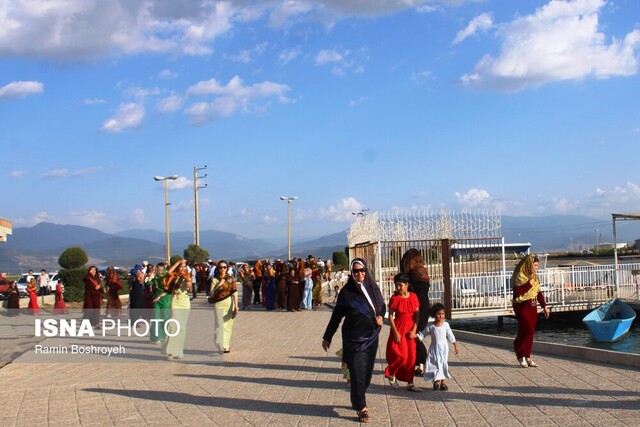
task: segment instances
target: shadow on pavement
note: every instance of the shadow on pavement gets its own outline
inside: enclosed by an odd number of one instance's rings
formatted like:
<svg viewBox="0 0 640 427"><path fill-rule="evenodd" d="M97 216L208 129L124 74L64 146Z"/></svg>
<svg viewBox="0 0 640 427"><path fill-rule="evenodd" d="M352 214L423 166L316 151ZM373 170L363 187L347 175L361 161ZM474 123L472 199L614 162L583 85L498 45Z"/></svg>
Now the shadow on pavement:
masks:
<svg viewBox="0 0 640 427"><path fill-rule="evenodd" d="M204 406L265 413L284 414L288 415L293 414L297 414L301 416L314 416L326 418L342 418L336 411L333 406L326 406L315 404L276 402L269 402L251 399L209 396L205 396L165 391L137 390L127 390L96 388L85 388L84 391L106 394L110 394L145 400L179 403L190 405ZM345 406L344 409L351 409Z"/></svg>

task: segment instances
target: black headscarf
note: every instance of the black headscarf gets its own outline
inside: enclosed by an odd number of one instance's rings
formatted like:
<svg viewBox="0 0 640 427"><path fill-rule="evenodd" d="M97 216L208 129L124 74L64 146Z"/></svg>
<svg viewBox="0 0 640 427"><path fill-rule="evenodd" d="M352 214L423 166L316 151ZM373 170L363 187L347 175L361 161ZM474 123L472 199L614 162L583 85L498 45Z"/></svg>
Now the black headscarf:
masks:
<svg viewBox="0 0 640 427"><path fill-rule="evenodd" d="M370 305L363 293L360 287L354 278L353 274L350 275L346 285L339 293L336 305L345 305L357 310L364 314L374 318L384 314L385 304L381 292L379 288L370 274L365 261L361 258L355 258L350 265L350 271L352 272L355 264L361 264L365 269L365 277L363 284L375 309L375 313L372 313Z"/></svg>

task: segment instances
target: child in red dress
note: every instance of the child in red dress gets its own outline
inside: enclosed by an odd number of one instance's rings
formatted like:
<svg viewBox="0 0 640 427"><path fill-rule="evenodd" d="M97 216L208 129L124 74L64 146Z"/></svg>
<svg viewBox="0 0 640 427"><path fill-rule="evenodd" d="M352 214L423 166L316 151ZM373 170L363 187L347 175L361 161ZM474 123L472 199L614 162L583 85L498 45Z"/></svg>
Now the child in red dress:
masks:
<svg viewBox="0 0 640 427"><path fill-rule="evenodd" d="M398 380L408 382L407 390L417 392L423 391L413 384L415 370L416 340L409 337L416 334L417 323L419 319L419 302L416 295L408 291L409 277L403 274L399 274L394 277L394 282L396 291L389 301L389 319L391 330L386 349L386 358L388 365L385 371L385 376L394 390L399 388Z"/></svg>

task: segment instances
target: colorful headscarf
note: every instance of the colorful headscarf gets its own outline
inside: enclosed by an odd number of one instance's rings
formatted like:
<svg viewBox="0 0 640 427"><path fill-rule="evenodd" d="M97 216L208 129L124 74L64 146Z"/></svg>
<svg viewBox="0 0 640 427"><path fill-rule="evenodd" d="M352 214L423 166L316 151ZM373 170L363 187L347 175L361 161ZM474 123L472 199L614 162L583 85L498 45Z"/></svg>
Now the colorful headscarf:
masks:
<svg viewBox="0 0 640 427"><path fill-rule="evenodd" d="M517 265L511 278L511 285L514 290L518 287L525 285L533 278L533 284L527 292L513 299L513 303L519 303L536 298L540 288L539 280L536 272L533 267L533 264L538 261L537 257L533 254L529 254L522 259Z"/></svg>

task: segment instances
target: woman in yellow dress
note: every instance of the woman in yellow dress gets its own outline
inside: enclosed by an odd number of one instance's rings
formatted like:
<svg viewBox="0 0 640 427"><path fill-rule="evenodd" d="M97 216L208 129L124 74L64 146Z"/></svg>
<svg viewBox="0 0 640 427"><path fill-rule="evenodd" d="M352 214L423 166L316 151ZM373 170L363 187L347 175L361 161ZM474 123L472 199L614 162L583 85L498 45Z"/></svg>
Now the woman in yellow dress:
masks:
<svg viewBox="0 0 640 427"><path fill-rule="evenodd" d="M180 359L184 357L184 346L186 338L186 332L190 309L191 276L186 267L186 260L180 259L170 267L163 279L166 291L172 294L171 301L170 318L178 322L167 321L167 337L162 346L162 354L166 355L168 360L176 359Z"/></svg>
<svg viewBox="0 0 640 427"><path fill-rule="evenodd" d="M234 278L228 272L228 263L224 260L220 260L217 264L214 277L212 278L210 302L214 304L215 317L216 321L214 337L215 343L225 353L230 353L230 344L232 333L233 323L238 311L238 305L236 283Z"/></svg>

